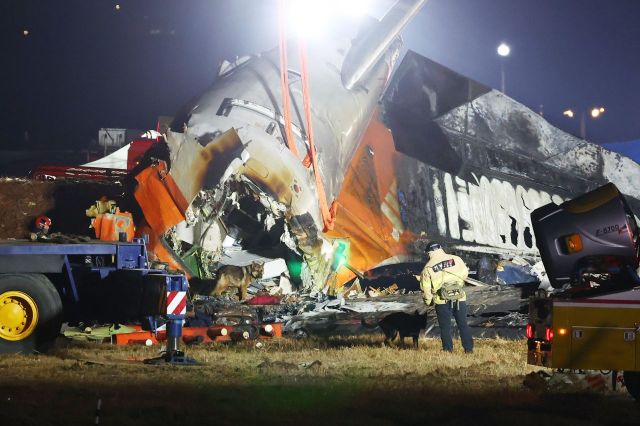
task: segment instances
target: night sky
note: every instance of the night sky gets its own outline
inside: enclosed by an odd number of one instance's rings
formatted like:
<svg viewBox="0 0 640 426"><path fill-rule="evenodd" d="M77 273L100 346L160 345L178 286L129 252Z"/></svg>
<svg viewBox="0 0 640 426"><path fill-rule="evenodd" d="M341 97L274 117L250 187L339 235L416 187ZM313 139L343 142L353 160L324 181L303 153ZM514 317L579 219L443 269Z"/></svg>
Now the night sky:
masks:
<svg viewBox="0 0 640 426"><path fill-rule="evenodd" d="M99 127L154 128L158 115L174 115L183 104L213 82L220 61L269 49L277 45L276 0L146 0L128 1L92 0L41 1L13 0L1 4L3 52L2 109L0 124L0 149L83 148L96 137ZM566 118L561 113L569 107L577 112L601 105L607 110L601 118L587 122L587 139L600 143L640 139L640 24L640 0L430 0L404 33L405 46L456 71L495 88L500 87L500 61L505 60L507 94L538 112L543 104L544 115L552 124L578 135L579 120ZM503 60L494 51L501 40L511 44L512 54Z"/></svg>

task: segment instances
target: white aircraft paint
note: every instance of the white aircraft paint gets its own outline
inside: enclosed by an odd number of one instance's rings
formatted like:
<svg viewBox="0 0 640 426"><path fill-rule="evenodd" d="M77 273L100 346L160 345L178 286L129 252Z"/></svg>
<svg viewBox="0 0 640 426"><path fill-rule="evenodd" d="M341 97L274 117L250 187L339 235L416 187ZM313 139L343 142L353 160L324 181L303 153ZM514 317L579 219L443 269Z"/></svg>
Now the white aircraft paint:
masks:
<svg viewBox="0 0 640 426"><path fill-rule="evenodd" d="M552 201L559 203L565 201L558 195L548 193L497 179L482 176L475 182L469 182L445 172L443 182L434 178L433 185L434 201L439 234L467 242L509 249L513 248L523 252L536 252L534 235L531 226L530 213L535 209Z"/></svg>

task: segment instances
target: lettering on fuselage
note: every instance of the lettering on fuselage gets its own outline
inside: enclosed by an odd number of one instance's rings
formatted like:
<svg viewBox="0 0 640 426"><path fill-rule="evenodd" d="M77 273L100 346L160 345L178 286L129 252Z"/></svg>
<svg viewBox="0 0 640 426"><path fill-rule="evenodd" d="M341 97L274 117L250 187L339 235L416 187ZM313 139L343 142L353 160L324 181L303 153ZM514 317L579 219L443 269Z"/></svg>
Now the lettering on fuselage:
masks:
<svg viewBox="0 0 640 426"><path fill-rule="evenodd" d="M472 174L474 181L468 181L457 176L422 166L418 168L418 173L424 177L428 176L430 191L428 204L424 212L432 219L419 227L427 226L431 233L468 243L508 249L517 249L523 252L537 253L531 222L530 214L535 209L551 202L561 204L564 200L561 196L510 182L505 180ZM410 187L407 193L420 193ZM420 203L425 201L411 200Z"/></svg>

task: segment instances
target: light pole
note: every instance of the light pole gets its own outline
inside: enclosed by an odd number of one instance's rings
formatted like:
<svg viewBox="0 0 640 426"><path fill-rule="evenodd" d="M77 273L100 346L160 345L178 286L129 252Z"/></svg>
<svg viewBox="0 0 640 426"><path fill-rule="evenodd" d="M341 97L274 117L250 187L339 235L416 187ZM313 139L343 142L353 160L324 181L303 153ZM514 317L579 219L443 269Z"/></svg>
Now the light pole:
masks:
<svg viewBox="0 0 640 426"><path fill-rule="evenodd" d="M506 94L505 85L505 70L504 66L505 58L509 56L511 49L509 45L503 42L497 47L497 52L501 59L500 63L501 65L501 91Z"/></svg>
<svg viewBox="0 0 640 426"><path fill-rule="evenodd" d="M586 110L583 110L580 114L580 137L586 141ZM601 106L597 106L590 109L589 113L592 119L598 119L605 112L605 108ZM572 118L576 115L572 109L568 109L563 111L563 115L568 116L566 117Z"/></svg>

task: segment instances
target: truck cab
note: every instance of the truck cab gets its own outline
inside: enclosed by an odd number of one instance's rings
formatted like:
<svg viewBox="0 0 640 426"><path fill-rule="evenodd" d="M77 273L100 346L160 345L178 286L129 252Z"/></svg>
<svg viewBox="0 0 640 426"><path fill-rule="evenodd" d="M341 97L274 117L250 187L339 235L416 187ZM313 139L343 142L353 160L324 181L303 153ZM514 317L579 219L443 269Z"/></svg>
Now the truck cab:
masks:
<svg viewBox="0 0 640 426"><path fill-rule="evenodd" d="M531 212L532 224L542 259L554 291L539 290L529 301L529 319L526 331L528 342L528 364L564 369L624 371L625 385L633 397L640 400L640 280L636 272L638 265L638 229L634 216L624 198L612 183L559 205L552 203Z"/></svg>

